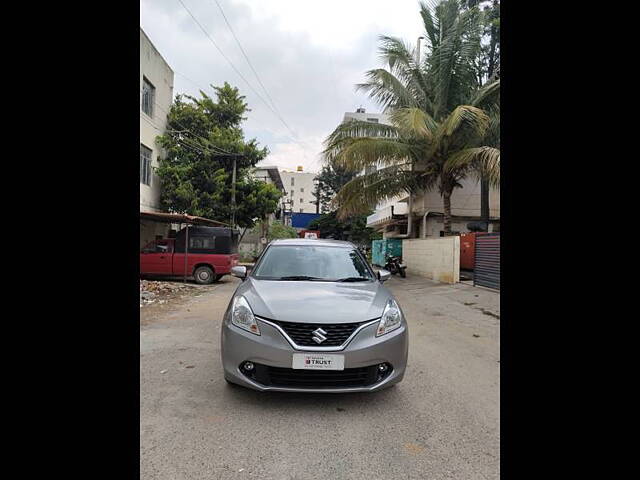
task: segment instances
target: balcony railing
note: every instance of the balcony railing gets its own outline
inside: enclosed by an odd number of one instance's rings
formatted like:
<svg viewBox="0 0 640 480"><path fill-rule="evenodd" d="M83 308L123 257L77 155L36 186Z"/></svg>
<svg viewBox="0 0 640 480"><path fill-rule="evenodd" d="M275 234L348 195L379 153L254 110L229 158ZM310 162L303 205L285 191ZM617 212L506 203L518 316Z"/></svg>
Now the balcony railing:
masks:
<svg viewBox="0 0 640 480"><path fill-rule="evenodd" d="M379 225L386 222L390 221L393 217L393 215L406 215L408 212L408 207L407 203L399 202L388 206L378 210L371 215L367 216L367 226Z"/></svg>

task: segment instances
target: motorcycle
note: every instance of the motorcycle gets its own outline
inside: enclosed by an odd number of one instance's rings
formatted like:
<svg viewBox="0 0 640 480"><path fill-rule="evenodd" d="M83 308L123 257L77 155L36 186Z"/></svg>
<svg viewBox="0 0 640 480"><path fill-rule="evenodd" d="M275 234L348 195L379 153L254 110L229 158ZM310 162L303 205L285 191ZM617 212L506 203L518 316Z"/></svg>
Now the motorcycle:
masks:
<svg viewBox="0 0 640 480"><path fill-rule="evenodd" d="M388 256L386 263L384 268L394 275L399 273L402 278L406 278L406 265L401 262L401 257L397 256Z"/></svg>

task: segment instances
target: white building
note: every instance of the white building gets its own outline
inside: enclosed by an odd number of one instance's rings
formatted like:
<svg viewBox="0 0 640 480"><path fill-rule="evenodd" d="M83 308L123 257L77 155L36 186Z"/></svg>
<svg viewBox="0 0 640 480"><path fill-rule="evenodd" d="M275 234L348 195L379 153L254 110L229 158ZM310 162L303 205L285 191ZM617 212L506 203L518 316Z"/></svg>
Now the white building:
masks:
<svg viewBox="0 0 640 480"><path fill-rule="evenodd" d="M281 214L284 207L285 195L285 189L278 167L274 166L256 166L251 173L252 177L268 184L273 184L282 194L280 201L279 209ZM270 214L269 219L269 223L270 223L276 220L276 214Z"/></svg>
<svg viewBox="0 0 640 480"><path fill-rule="evenodd" d="M356 112L346 112L344 115L343 122L350 120L368 121L368 122L385 124L390 125L391 123L388 115L383 113L367 113L364 108L360 107L361 108L356 109Z"/></svg>
<svg viewBox="0 0 640 480"><path fill-rule="evenodd" d="M379 203L374 213L367 218L367 226L383 233L384 238L400 237L421 238L441 236L444 228L443 215L444 210L442 198L437 190L422 194L414 195L411 202L412 223L410 233L408 229L409 197L406 193ZM455 189L451 197L452 231L461 233L468 232L467 223L480 220L481 190L480 183L471 177L460 182L463 187ZM489 197L489 232L499 229L500 209L500 201L499 190L490 188ZM391 124L389 116L385 114L366 113L365 109L360 108L355 112L349 112L345 113L343 122L351 119L386 124Z"/></svg>
<svg viewBox="0 0 640 480"><path fill-rule="evenodd" d="M284 170L280 172L285 192L285 199L288 203L288 208L294 213L316 213L316 208L315 185L314 180L317 175L316 173L303 172L303 166L298 166L296 171L290 171Z"/></svg>
<svg viewBox="0 0 640 480"><path fill-rule="evenodd" d="M160 212L160 181L153 169L158 166L158 158L164 154L156 142L156 137L163 134L165 130L167 114L171 106L173 97L174 73L141 28L140 29L140 211L155 212ZM167 226L161 223L149 222L140 223L140 242L142 246L157 236L166 234Z"/></svg>
<svg viewBox="0 0 640 480"><path fill-rule="evenodd" d="M266 233L266 230L260 228L260 222L254 229L244 231L239 246L239 251L242 257L249 258L256 256L261 252L264 247L261 240ZM283 193L279 207L279 212L282 216L284 196L284 188L280 173L276 166L258 166L251 170L251 175L254 179L262 181L268 184L273 184L277 189ZM276 218L276 214L270 214L267 220L269 225L276 221L280 221L282 217Z"/></svg>

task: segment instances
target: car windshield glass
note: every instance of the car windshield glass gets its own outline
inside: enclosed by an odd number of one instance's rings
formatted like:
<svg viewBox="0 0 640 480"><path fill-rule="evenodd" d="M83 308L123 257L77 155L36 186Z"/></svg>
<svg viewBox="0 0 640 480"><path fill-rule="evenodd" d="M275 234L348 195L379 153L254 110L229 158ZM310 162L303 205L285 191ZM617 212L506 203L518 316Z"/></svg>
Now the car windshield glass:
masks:
<svg viewBox="0 0 640 480"><path fill-rule="evenodd" d="M357 278L366 281L374 280L370 270L357 251L351 248L323 246L279 245L269 247L252 275L257 279L280 280L338 281Z"/></svg>

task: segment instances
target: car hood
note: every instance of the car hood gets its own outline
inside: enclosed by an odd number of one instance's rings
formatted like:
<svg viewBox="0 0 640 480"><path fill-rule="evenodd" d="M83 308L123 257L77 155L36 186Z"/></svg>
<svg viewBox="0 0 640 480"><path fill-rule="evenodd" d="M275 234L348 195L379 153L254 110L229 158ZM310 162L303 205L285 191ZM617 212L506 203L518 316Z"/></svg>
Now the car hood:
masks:
<svg viewBox="0 0 640 480"><path fill-rule="evenodd" d="M380 282L355 282L351 283L306 281L283 281L257 280L249 277L239 287L236 293L244 295L256 315L267 319L305 323L346 323L366 321L378 318L382 315L385 304L392 295Z"/></svg>

